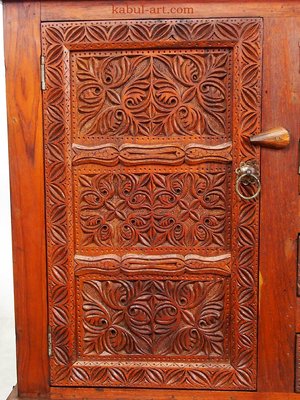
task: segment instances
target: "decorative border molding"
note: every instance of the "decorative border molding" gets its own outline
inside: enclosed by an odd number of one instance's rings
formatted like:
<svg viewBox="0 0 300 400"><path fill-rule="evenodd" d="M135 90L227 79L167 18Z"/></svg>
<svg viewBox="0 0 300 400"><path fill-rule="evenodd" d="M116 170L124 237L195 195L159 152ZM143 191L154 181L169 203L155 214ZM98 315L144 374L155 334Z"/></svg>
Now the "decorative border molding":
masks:
<svg viewBox="0 0 300 400"><path fill-rule="evenodd" d="M86 146L77 144L73 144L73 165L78 165L92 162L91 163L109 166L114 166L120 163L127 166L136 165L147 165L151 164L168 165L183 165L181 164L195 165L208 162L231 162L232 158L231 154L233 145L229 142L221 145L209 146L193 143L186 146L172 145L150 145L124 144L118 147L113 144L107 144L96 146Z"/></svg>
<svg viewBox="0 0 300 400"><path fill-rule="evenodd" d="M262 20L258 18L239 18L235 19L113 21L55 23L42 23L43 54L46 58L46 83L47 89L44 93L44 111L47 213L48 273L49 281L49 318L53 336L53 355L50 362L52 384L67 386L151 386L181 388L194 387L210 389L253 390L256 386L256 366L258 234L258 201L244 202L235 196L233 200L233 219L236 223L233 229L233 242L238 244L233 254L232 287L232 309L236 312L232 319L232 344L231 365L210 365L197 369L186 368L166 370L163 363L154 369L148 367L129 370L123 367L101 367L74 364L74 323L73 318L75 301L73 268L72 200L70 191L72 155L70 141L70 50L77 50L174 47L179 48L227 47L232 48L234 60L233 139L232 162L233 171L243 161L251 159L259 160L259 151L249 144L249 137L260 132L260 99Z"/></svg>
<svg viewBox="0 0 300 400"><path fill-rule="evenodd" d="M124 256L119 256L113 254L96 257L84 256L75 256L75 270L76 274L89 273L95 273L96 271L100 274L112 276L121 273L130 275L146 275L167 274L174 277L184 274L214 274L229 276L230 272L229 262L231 261L230 254L226 254L219 256L199 256L194 254L190 254L186 256L176 254L144 256L135 254L128 254Z"/></svg>

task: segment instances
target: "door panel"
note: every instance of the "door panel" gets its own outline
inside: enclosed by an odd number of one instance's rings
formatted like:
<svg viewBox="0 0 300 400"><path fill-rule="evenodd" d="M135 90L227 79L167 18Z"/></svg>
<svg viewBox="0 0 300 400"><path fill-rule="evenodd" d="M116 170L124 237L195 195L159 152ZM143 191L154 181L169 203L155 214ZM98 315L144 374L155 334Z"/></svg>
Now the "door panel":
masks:
<svg viewBox="0 0 300 400"><path fill-rule="evenodd" d="M184 20L108 21L42 24L43 50L46 62L46 87L44 103L49 293L49 318L53 344L53 353L50 360L52 386L97 386L170 387L243 390L256 389L256 369L258 200L244 201L235 194L235 171L242 161L259 161L259 152L249 144L249 136L259 132L260 127L261 19L234 19Z"/></svg>

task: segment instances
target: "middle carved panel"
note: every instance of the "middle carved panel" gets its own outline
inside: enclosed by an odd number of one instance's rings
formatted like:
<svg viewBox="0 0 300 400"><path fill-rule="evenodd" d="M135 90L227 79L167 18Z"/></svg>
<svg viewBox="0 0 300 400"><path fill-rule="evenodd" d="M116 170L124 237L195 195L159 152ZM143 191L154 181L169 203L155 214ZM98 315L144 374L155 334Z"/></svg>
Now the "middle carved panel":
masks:
<svg viewBox="0 0 300 400"><path fill-rule="evenodd" d="M180 250L196 248L196 252L207 251L224 252L229 249L230 211L226 202L230 196L230 174L229 167L224 164L195 168L187 172L185 168L176 168L180 171L160 172L150 167L146 171L143 167L133 173L129 170L125 173L121 170L113 173L109 170L101 169L97 172L89 172L83 167L76 169L75 182L76 204L76 235L77 251L81 253L88 252L97 253L101 250L110 249L124 253L124 249L133 248L161 249L176 246L176 251Z"/></svg>

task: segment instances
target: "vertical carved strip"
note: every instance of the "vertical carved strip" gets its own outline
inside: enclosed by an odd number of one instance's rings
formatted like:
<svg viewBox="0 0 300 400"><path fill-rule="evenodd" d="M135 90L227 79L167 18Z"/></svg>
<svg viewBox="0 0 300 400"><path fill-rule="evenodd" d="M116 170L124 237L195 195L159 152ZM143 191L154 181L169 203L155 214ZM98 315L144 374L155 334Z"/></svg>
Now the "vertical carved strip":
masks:
<svg viewBox="0 0 300 400"><path fill-rule="evenodd" d="M233 247L233 288L233 307L235 311L235 326L240 327L235 332L233 364L237 370L236 381L252 384L256 381L256 351L252 351L256 346L257 298L258 233L258 199L246 202L239 198L234 191L235 195L233 202L233 219L238 222L233 228L233 242L239 244ZM233 172L241 162L251 159L259 160L259 150L251 146L248 139L250 135L256 135L260 130L261 89L260 84L261 44L262 40L260 23L246 24L241 29L239 42L235 49L237 62L234 78L237 85L241 84L241 90L237 90L235 94L235 102L236 120L234 117L233 158Z"/></svg>
<svg viewBox="0 0 300 400"><path fill-rule="evenodd" d="M71 203L69 188L71 183L70 171L66 168L69 163L68 152L70 136L69 131L69 85L68 50L64 49L61 44L55 41L47 45L43 41L43 53L48 60L47 77L47 89L44 93L44 101L45 161L47 209L47 239L48 261L49 319L52 331L53 353L50 364L51 370L51 376L55 375L57 370L65 370L73 353L72 309L72 282L73 276L71 272L72 262L71 243L72 233L70 229ZM59 35L56 40L63 41L63 36Z"/></svg>

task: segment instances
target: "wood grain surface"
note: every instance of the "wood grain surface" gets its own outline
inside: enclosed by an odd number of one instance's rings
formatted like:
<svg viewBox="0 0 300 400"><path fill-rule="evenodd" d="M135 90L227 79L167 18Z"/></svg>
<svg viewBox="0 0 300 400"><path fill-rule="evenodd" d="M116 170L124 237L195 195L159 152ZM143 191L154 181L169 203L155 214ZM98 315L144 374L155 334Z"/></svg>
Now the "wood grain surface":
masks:
<svg viewBox="0 0 300 400"><path fill-rule="evenodd" d="M59 1L46 0L42 2L41 14L42 21L84 20L103 20L118 19L163 18L199 18L222 17L238 17L242 16L247 17L288 17L297 15L300 11L299 1L272 1L268 2L258 1L204 1L199 2L195 1L187 1L183 2L179 0L170 2L158 1L144 2L144 9L138 8L139 3L122 1L115 2L105 1L101 1L101 10L99 7L99 3L95 1L64 1L64 8ZM127 4L133 11L127 9ZM134 12L134 6L137 10ZM161 7L165 7L165 10Z"/></svg>
<svg viewBox="0 0 300 400"><path fill-rule="evenodd" d="M190 391L182 390L148 390L140 389L132 390L128 389L124 390L120 389L100 389L96 390L92 389L87 390L74 388L70 389L61 389L57 390L53 389L51 395L41 397L45 400L70 400L74 399L95 400L131 400L138 397L139 399L148 400L153 400L154 398L158 400L263 400L296 400L299 398L299 394L293 393L277 393L263 392L257 393L253 392L249 393L245 392L215 392L188 390ZM15 387L7 400L31 400L33 397L18 397L17 392L17 388Z"/></svg>
<svg viewBox="0 0 300 400"><path fill-rule="evenodd" d="M297 182L298 160L297 156L299 136L299 96L300 86L298 40L300 25L300 18L286 18L283 25L282 19L266 19L264 27L264 69L263 92L263 129L268 129L279 125L283 126L291 132L291 143L289 147L278 151L274 150L262 149L261 158L262 162L261 173L262 179L261 210L260 258L261 289L260 293L259 354L259 369L258 388L262 391L270 390L277 391L294 391L295 322L297 234L299 230L298 195ZM279 60L276 56L280 48L285 50ZM281 372L284 365L284 373Z"/></svg>
<svg viewBox="0 0 300 400"><path fill-rule="evenodd" d="M296 333L300 333L300 302L297 308L297 237L300 230L299 218L298 159L300 100L299 1L186 2L193 9L180 10L181 1L144 3L153 7L177 7L171 18L182 18L186 21L177 28L179 35L186 35L183 25L192 18L221 18L248 17L253 21L258 17L263 17L264 29L263 52L262 130L267 130L281 125L290 132L291 140L289 147L280 150L262 149L260 175L262 180L259 253L259 286L254 285L259 291L257 374L257 392L174 390L171 382L168 389L74 388L49 386L49 377L47 349L47 326L45 220L42 103L40 86L41 22L61 21L71 25L70 21L104 21L151 18L168 18L163 9L133 14L128 10L113 10L113 5L125 7L125 2L66 1L62 3L55 1L17 2L6 1L4 5L5 46L12 210L15 295L18 371L18 388L14 389L9 399L117 399L128 400L138 396L144 400L224 399L229 400L256 399L277 400L298 398L294 391L299 388L299 362L295 364L296 350ZM119 177L145 163L148 167L156 163L170 174L172 169L187 167L194 175L201 173L201 168L211 163L230 165L235 161L235 145L225 133L224 143L190 146L189 141L179 140L174 143L154 144L148 142L146 146L138 140L124 145L117 132L114 141L98 143L99 139L94 135L85 143L75 134L76 142L70 147L69 166L81 172L85 177L75 188L79 210L91 212L91 197L86 197L89 191L93 197L103 171L119 171ZM131 294L137 291L133 272L141 266L150 269L157 263L160 276L173 269L173 273L195 274L195 263L187 253L164 259L153 253L150 258L128 258L119 252L112 257L97 253L97 241L104 247L108 236L105 228L101 235L84 219L77 215L77 225L81 232L79 241L68 241L84 251L76 256L74 264L77 286L83 295L76 300L86 311L79 317L92 324L101 321L88 313L87 298L92 296L94 304L103 304L103 278L95 277L94 269L102 270L104 265L130 283ZM226 299L227 287L225 282L232 271L226 257L230 253L224 248L224 258L220 260L215 247L212 255L201 255L201 271L212 271L219 276L218 281L202 281L196 293L215 293ZM72 118L85 133L94 125L86 125L86 118L93 115L93 92L88 92L86 97L79 96L77 102L82 118ZM117 51L132 49L117 38L123 33L119 30L113 38L115 47L111 49L94 44L90 51L105 50L107 59L117 59ZM101 373L88 376L84 368L78 368L73 378L76 383L96 382ZM55 26L61 26L53 22L48 44L62 40L68 29L56 36ZM80 348L88 359L91 347L84 348L84 329L78 325ZM73 59L78 61L82 49L78 43L71 48L64 47L65 55L71 50ZM138 246L153 247L154 229L150 234L143 233L143 242ZM48 161L61 156L60 144L53 146L47 157ZM55 355L63 364L66 355L64 345L59 349L61 343L54 343L59 352ZM73 43L81 41L82 29L69 30ZM81 78L85 68L90 77L94 67L80 60ZM54 245L62 240L63 230L57 229L53 238ZM59 81L60 70L54 68L50 85ZM117 248L125 244L119 237L109 237ZM87 33L99 39L104 32L98 28ZM58 60L59 50L55 48L50 55L54 64ZM58 306L56 316L64 323L63 307ZM66 344L67 352L72 349L74 336L69 336ZM87 160L95 166L92 172L83 171ZM62 192L53 186L51 193L58 200ZM179 49L174 46L165 59L171 59ZM193 275L188 284L191 289L199 279ZM257 332L250 341L242 340L253 349ZM67 83L70 76L68 70L64 68L63 79ZM59 286L55 300L61 301L63 294ZM57 124L50 133L54 139L59 129ZM140 51L150 46L143 38ZM60 376L67 376L70 372L61 367ZM158 182L163 182L165 178L160 170ZM64 332L58 332L56 337L64 340ZM248 388L255 387L253 374ZM78 80L78 93L85 88ZM131 56L132 62L137 62L137 52ZM226 340L221 352L226 358ZM164 352L169 351L166 342L162 342ZM217 239L226 244L226 235ZM225 317L230 307L222 307ZM57 99L58 92L54 90L52 100ZM61 176L57 168L56 178L58 183ZM112 293L119 293L112 282ZM228 39L228 31L223 29L223 34ZM136 185L140 179L135 171ZM117 98L111 93L111 103ZM157 102L152 102L150 107L157 107ZM220 388L225 381L220 377ZM244 354L244 367L248 357ZM70 210L67 218L73 219ZM225 49L221 46L219 54ZM96 124L100 121L92 118Z"/></svg>
<svg viewBox="0 0 300 400"><path fill-rule="evenodd" d="M45 238L43 139L42 116L41 109L42 103L39 74L40 66L40 4L36 2L4 3L4 25L6 80L8 120L8 131L12 212L13 259L14 275L16 327L17 365L17 373L20 393L33 393L46 392L48 385L47 332L47 320Z"/></svg>

